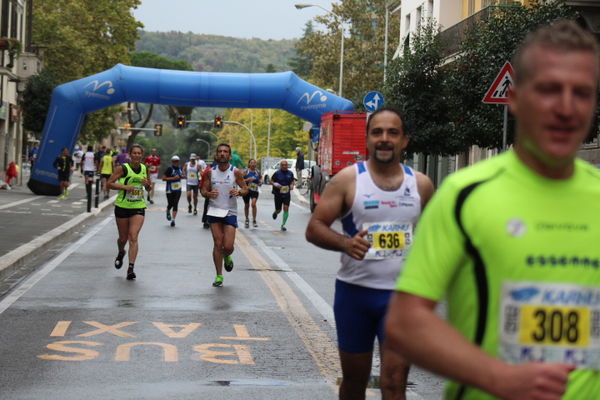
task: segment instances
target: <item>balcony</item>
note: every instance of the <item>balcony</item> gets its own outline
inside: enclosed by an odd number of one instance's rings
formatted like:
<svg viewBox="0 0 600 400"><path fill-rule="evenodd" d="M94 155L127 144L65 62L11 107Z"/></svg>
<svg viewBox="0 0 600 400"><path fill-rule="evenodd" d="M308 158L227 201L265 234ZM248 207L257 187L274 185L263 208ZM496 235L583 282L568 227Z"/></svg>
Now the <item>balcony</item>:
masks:
<svg viewBox="0 0 600 400"><path fill-rule="evenodd" d="M494 10L500 7L520 7L521 5L518 1L506 0L498 0L467 18L443 31L440 33L440 37L445 46L443 53L444 57L450 57L458 52L461 44L466 37L467 30L477 23L486 20Z"/></svg>
<svg viewBox="0 0 600 400"><path fill-rule="evenodd" d="M565 4L572 7L578 11L581 15L585 26L597 36L600 36L600 2L597 0L566 0Z"/></svg>

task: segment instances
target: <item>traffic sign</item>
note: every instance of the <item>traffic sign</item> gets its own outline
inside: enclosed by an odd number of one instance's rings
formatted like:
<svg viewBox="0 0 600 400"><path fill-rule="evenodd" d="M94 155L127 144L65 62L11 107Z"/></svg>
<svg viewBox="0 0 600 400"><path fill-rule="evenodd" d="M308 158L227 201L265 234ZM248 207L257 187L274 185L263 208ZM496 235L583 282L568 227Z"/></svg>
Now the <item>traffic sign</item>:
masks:
<svg viewBox="0 0 600 400"><path fill-rule="evenodd" d="M507 61L498 74L482 100L483 103L492 104L508 104L508 88L514 83L514 71L511 64Z"/></svg>
<svg viewBox="0 0 600 400"><path fill-rule="evenodd" d="M376 91L371 91L364 96L363 100L363 104L365 108L368 112L373 112L384 105L384 97L380 92Z"/></svg>

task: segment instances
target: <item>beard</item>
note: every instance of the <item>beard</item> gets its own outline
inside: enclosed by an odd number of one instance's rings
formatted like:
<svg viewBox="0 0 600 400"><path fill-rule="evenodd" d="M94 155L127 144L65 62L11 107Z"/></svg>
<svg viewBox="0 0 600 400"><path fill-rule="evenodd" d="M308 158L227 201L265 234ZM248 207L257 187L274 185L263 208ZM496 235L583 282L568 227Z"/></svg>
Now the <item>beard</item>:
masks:
<svg viewBox="0 0 600 400"><path fill-rule="evenodd" d="M396 159L396 155L392 146L387 146L383 145L385 146L380 146L376 148L373 154L373 158L378 162L386 164L392 163ZM391 152L389 157L384 158L377 155L379 150L389 151Z"/></svg>

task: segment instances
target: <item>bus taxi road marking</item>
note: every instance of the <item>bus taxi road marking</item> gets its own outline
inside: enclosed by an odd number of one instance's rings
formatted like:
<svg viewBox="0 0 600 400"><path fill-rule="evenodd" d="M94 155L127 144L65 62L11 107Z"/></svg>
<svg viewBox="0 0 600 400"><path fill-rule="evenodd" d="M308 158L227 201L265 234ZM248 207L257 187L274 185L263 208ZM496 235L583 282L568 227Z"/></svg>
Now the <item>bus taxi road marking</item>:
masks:
<svg viewBox="0 0 600 400"><path fill-rule="evenodd" d="M106 218L95 226L86 234L77 241L71 245L60 254L42 266L42 268L33 274L12 292L3 299L0 303L0 315L38 282L42 279L73 253L76 251L112 220L112 216ZM1 261L7 256L25 246L30 246L30 244L26 244L14 250L10 253L0 259L0 269L2 268ZM71 223L80 224L79 218L75 218L67 223L67 224ZM34 242L42 237L40 237L29 243ZM53 233L51 232L41 236L43 236ZM84 213L82 217L87 217Z"/></svg>

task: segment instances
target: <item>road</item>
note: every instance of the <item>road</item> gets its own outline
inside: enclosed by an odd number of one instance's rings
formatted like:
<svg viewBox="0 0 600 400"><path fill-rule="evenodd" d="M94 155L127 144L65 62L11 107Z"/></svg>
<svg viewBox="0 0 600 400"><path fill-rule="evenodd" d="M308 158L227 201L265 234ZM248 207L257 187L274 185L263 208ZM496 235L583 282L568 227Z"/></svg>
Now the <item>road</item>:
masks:
<svg viewBox="0 0 600 400"><path fill-rule="evenodd" d="M332 310L335 274L339 264L339 254L316 248L304 240L304 232L310 213L298 196L291 206L287 232L279 231L279 221L272 221L272 198L269 187L264 186L259 201L259 229L238 229L233 271L225 275L224 288L213 288L214 269L211 256L212 242L209 230L203 230L199 217L187 213L187 201L182 197L176 228L170 227L165 217L166 200L162 188L158 191L155 204L149 208L140 237L140 252L136 265L137 281L125 281L125 268L116 271L112 264L116 253L116 229L111 206L86 222L85 228L67 235L45 254L30 262L30 274L18 280L0 301L0 391L2 399L196 399L200 398L231 399L242 395L246 399L335 399L340 372ZM439 399L442 391L441 380L415 369L410 377L409 399ZM380 398L379 390L369 389L368 398ZM372 374L379 375L377 359ZM243 203L240 199L239 210L242 215Z"/></svg>

